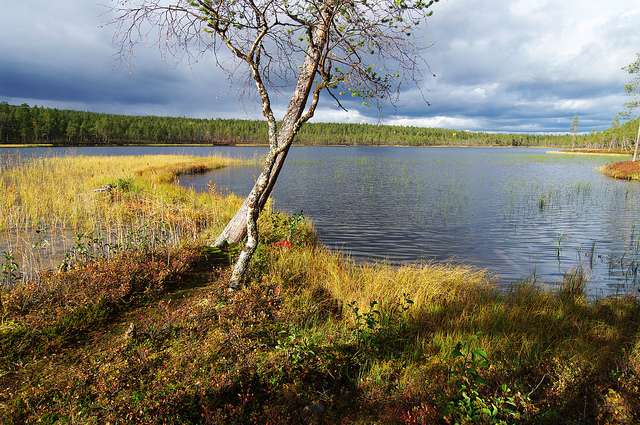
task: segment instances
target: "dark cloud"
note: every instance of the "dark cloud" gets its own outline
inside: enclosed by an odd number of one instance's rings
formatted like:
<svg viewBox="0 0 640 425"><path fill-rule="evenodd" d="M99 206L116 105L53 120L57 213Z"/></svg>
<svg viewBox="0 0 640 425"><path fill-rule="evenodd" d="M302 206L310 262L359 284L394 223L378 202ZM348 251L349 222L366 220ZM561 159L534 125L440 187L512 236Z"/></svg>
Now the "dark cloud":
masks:
<svg viewBox="0 0 640 425"><path fill-rule="evenodd" d="M180 75L175 75L162 68L158 70L149 70L142 76L138 74L128 76L116 71L103 70L67 69L40 63L28 62L11 62L5 61L0 68L0 96L9 97L21 97L54 101L64 101L81 102L89 104L118 103L132 104L149 103L165 105L171 102L173 95L189 82Z"/></svg>
<svg viewBox="0 0 640 425"><path fill-rule="evenodd" d="M579 114L584 132L606 128L624 103L622 86L626 77L620 68L632 59L634 46L640 45L640 34L636 29L640 11L631 9L627 0L611 0L605 8L597 0L573 0L559 3L548 0L489 0L481 2L469 0L449 0L437 4L434 15L418 35L419 42L429 47L423 51L430 68L419 86L404 86L397 105L386 105L382 110L383 121L398 124L439 126L496 131L567 131L572 115ZM112 40L113 27L103 26L110 18L105 7L93 2L31 0L6 4L0 17L0 100L121 113L181 115L199 117L259 117L260 111L252 88L242 73L229 78L209 56L190 62L161 54L153 43L140 47L130 63L119 63ZM326 97L317 113L316 121L378 122L380 112L348 99L349 113L340 110ZM286 89L274 97L276 109L281 112L287 102Z"/></svg>

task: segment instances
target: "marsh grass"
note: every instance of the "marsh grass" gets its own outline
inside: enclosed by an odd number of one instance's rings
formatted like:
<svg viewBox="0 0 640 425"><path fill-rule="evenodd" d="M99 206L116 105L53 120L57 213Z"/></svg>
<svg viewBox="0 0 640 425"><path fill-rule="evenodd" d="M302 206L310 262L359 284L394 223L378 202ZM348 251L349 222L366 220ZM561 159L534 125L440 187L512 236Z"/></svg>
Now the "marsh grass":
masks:
<svg viewBox="0 0 640 425"><path fill-rule="evenodd" d="M180 174L203 172L227 166L243 164L240 160L213 157L207 158L161 155L157 156L97 157L85 156L39 159L3 171L0 178L0 230L31 229L43 223L52 227L86 231L91 231L101 227L105 223L125 223L133 221L140 216L157 221L174 222L189 220L195 222L202 218L199 206L206 206L218 211L222 206L218 199L184 190L172 184ZM95 191L106 185L114 185L114 190L107 193Z"/></svg>
<svg viewBox="0 0 640 425"><path fill-rule="evenodd" d="M82 259L90 259L126 250L150 251L210 236L222 227L240 205L240 199L234 196L223 196L215 192L201 194L175 185L181 174L201 173L227 166L246 165L247 161L215 157L159 156L93 157L89 156L36 159L9 167L0 172L0 250L9 251L18 259L26 279L35 278L40 271Z"/></svg>
<svg viewBox="0 0 640 425"><path fill-rule="evenodd" d="M564 274L560 289L560 295L564 297L574 298L579 297L585 297L585 291L589 278L586 272L582 266L577 267L577 268L570 270Z"/></svg>

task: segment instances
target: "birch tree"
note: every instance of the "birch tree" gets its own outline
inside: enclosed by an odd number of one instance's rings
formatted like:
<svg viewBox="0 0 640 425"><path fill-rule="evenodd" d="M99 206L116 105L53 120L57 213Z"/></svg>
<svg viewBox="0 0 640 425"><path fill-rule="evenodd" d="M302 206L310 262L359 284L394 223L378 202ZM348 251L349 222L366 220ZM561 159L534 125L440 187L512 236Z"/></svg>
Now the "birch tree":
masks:
<svg viewBox="0 0 640 425"><path fill-rule="evenodd" d="M572 134L572 138L573 142L572 141L573 146L571 147L575 148L576 146L576 142L579 125L579 117L578 115L574 115L571 122L570 130Z"/></svg>
<svg viewBox="0 0 640 425"><path fill-rule="evenodd" d="M234 266L229 289L236 289L240 286L259 240L258 217L269 197L295 137L301 126L313 117L321 98L331 99L342 109L345 96L378 105L396 99L401 83L417 80L421 66L420 53L412 35L415 27L432 14L431 9L438 0L120 0L114 8L117 40L124 55L152 33L158 35L158 43L172 53L207 52L220 59L225 49L248 71L261 103L263 116L267 123L269 148L261 171L243 205L213 244L220 247L247 239ZM292 89L284 115L277 117L273 107L273 92L284 85Z"/></svg>
<svg viewBox="0 0 640 425"><path fill-rule="evenodd" d="M624 68L629 74L631 79L625 86L625 91L631 98L631 100L625 104L628 112L628 116L632 117L632 111L640 107L640 54L636 54L636 60ZM633 159L634 162L638 160L640 140L640 120L639 118L638 126L638 130L636 138Z"/></svg>

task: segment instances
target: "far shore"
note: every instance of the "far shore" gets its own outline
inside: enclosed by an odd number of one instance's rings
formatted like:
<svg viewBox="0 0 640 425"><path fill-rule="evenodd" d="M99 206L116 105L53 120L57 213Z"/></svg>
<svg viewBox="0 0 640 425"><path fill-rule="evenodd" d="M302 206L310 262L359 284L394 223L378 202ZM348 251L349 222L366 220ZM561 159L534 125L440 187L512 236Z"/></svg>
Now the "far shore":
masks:
<svg viewBox="0 0 640 425"><path fill-rule="evenodd" d="M573 155L596 156L607 156L622 157L626 157L631 156L631 153L611 152L604 151L600 152L596 151L582 151L576 150L578 151L564 150L553 150L545 152L550 154Z"/></svg>
<svg viewBox="0 0 640 425"><path fill-rule="evenodd" d="M122 143L100 144L69 144L47 143L34 143L32 144L0 144L0 149L5 148L38 148L43 147L54 148L52 147L67 148L100 147L260 147L267 148L268 144L252 143L222 143L218 144L206 143ZM302 143L295 143L292 147L377 147L386 148L391 147L414 148L506 148L555 149L561 149L553 146L525 146L485 145L463 144L448 145L444 144L432 145L387 144L324 144ZM566 153L558 151L552 153Z"/></svg>
<svg viewBox="0 0 640 425"><path fill-rule="evenodd" d="M58 145L52 144L42 144L38 143L40 144L0 144L0 148L24 148L43 147L54 147Z"/></svg>

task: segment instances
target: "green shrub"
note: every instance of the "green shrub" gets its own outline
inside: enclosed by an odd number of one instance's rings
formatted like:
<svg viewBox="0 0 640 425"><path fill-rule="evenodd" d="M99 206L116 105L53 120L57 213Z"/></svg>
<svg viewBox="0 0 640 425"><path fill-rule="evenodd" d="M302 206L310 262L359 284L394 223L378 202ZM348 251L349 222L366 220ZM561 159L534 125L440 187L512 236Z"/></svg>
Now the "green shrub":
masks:
<svg viewBox="0 0 640 425"><path fill-rule="evenodd" d="M448 423L459 424L480 424L503 425L522 422L526 417L525 407L530 401L528 396L515 392L506 384L501 384L497 390L492 392L487 390L487 383L482 376L482 372L491 367L486 351L481 348L475 347L473 342L458 342L451 354L453 362L450 373L455 389L453 398L446 403L444 410L444 416Z"/></svg>

